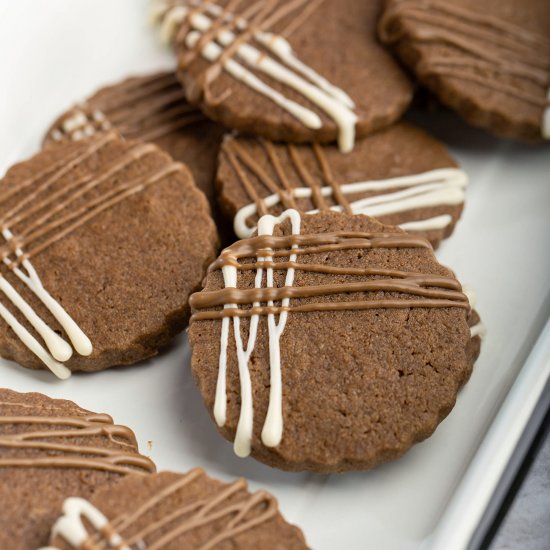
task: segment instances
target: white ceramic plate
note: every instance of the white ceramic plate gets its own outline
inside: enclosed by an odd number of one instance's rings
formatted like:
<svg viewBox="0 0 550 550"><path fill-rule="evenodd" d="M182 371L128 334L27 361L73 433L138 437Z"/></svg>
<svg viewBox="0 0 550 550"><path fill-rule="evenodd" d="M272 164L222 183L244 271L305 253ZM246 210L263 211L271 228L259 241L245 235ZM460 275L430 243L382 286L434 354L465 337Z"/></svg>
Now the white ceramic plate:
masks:
<svg viewBox="0 0 550 550"><path fill-rule="evenodd" d="M20 391L39 391L54 397L69 398L92 410L106 412L135 430L142 448L163 469L184 470L201 465L218 478L248 477L253 488L265 487L277 496L286 518L302 526L311 546L318 549L407 548L464 548L550 372L550 330L529 363L521 370L550 312L550 147L527 147L493 138L467 126L451 114L423 118L419 114L412 116L447 143L471 178L464 215L452 238L441 246L438 257L456 271L460 279L476 288L479 299L477 307L489 331L471 380L460 395L456 407L428 441L418 445L401 460L370 472L331 476L284 473L233 455L232 448L217 433L192 382L188 368L189 350L183 335L165 355L142 365L90 375L76 375L66 382L59 382L46 372L32 372L0 360L1 385ZM45 129L59 113L97 88L131 74L171 67L173 56L161 46L147 20L146 0L20 0L0 3L0 171L37 151ZM517 378L509 400L504 399Z"/></svg>

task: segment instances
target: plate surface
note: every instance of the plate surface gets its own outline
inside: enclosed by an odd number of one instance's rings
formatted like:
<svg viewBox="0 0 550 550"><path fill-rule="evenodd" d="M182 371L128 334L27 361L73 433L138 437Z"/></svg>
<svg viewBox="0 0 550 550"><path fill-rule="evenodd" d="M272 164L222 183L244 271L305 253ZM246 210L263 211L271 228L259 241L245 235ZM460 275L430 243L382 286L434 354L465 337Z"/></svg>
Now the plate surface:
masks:
<svg viewBox="0 0 550 550"><path fill-rule="evenodd" d="M424 117L417 113L409 117L445 141L471 178L464 214L452 238L437 253L442 262L454 268L460 280L474 287L478 295L477 308L489 330L471 380L460 395L456 407L430 439L418 445L401 460L370 472L332 476L290 474L273 470L252 460L234 457L231 445L219 437L190 378L189 351L184 335L161 357L141 365L89 375L76 375L66 382L59 382L46 372L32 372L0 359L1 385L20 391L39 391L58 398L68 398L91 410L111 413L117 422L132 426L144 451L151 455L160 469L184 470L201 465L218 478L248 477L253 488L265 487L277 496L286 518L302 526L311 547L319 549L414 548L430 540L514 380L523 365L550 312L550 147L531 147L499 140L467 126L450 113ZM37 151L44 131L59 113L100 86L130 75L172 66L172 54L161 46L147 19L147 2L143 0L20 0L0 4L0 172ZM537 399L528 384L521 402Z"/></svg>

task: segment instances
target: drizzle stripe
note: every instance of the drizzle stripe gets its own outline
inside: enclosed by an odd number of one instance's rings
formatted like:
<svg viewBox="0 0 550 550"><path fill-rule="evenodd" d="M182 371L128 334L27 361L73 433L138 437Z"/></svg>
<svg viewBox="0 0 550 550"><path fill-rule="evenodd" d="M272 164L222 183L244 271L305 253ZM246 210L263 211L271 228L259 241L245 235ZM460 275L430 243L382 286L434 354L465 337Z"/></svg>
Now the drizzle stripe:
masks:
<svg viewBox="0 0 550 550"><path fill-rule="evenodd" d="M309 215L328 208L335 211L344 211L376 217L438 206L455 206L463 203L468 179L465 173L455 168L436 169L416 174L377 180L338 184L334 179L322 147L315 145L311 148L327 185L320 187L299 157L297 148L289 146L289 156L304 187L291 187L283 171L274 145L269 144L269 149L264 145L267 159L278 175L283 184L278 186L255 159L234 139L226 142L223 151L235 172L244 190L252 202L240 208L234 216L234 230L239 238L248 238L255 230L255 226L249 222L249 218L267 213L280 204L285 208L296 207L295 199L310 199L313 207L305 212ZM404 221L401 228L414 231L424 231L443 228L452 223L453 217L447 214L419 220ZM244 167L250 170L257 178L259 183L271 194L263 197L248 177ZM361 193L377 193L349 203L346 196ZM337 203L329 207L325 201L330 197Z"/></svg>
<svg viewBox="0 0 550 550"><path fill-rule="evenodd" d="M220 348L217 382L213 414L219 426L224 426L226 421L227 391L226 383L230 326L233 325L237 364L241 389L241 406L234 443L234 450L238 456L247 456L251 450L254 421L253 395L249 362L256 344L260 316L267 316L270 379L268 407L261 434L261 442L268 447L277 447L283 438L281 339L289 313L378 309L445 308L459 308L470 311L470 302L455 277L377 268L361 268L332 265L313 264L297 265L298 257L328 251L359 250L367 248L425 248L432 250L427 240L409 234L376 233L341 231L316 234L300 234L301 217L297 211L290 209L278 217L267 215L260 218L258 225L258 236L240 241L225 249L208 270L222 270L224 288L217 290L205 290L191 295L190 304L193 310L191 322L207 320L221 320ZM294 277L297 270L331 274L370 276L377 275L387 278L294 287ZM374 295L368 300L339 298L334 300L300 302L291 305L290 300L370 293L391 293L389 297ZM238 286L238 272L256 270L254 288ZM274 228L287 220L291 221L291 234L274 236ZM248 342L244 347L240 318L250 318L248 325ZM286 271L284 283L279 287L275 286L274 270ZM289 257L281 262L274 262L274 257ZM405 294L401 298L394 294Z"/></svg>
<svg viewBox="0 0 550 550"><path fill-rule="evenodd" d="M86 416L0 416L0 426L19 425L28 426L27 431L11 434L0 434L0 449L33 449L43 452L31 458L1 455L0 467L29 468L71 468L99 470L122 474L137 473L150 473L155 471L154 464L147 458L134 451L134 446L138 446L135 437L129 428L114 424L108 415L93 415ZM77 445L70 442L71 438L95 437L105 437L112 443L116 443L120 448L108 448L95 446ZM60 427L63 429L43 430L34 428L34 426L43 426ZM43 439L59 438L61 442L48 442ZM62 453L61 455L51 455L52 451ZM10 407L18 404L9 403Z"/></svg>
<svg viewBox="0 0 550 550"><path fill-rule="evenodd" d="M99 510L83 499L67 499L63 507L64 515L57 521L53 530L54 535L62 538L75 549L90 548L103 548L105 543L110 541L110 548L124 549L145 546L150 550L160 550L192 531L217 521L218 529L207 540L202 542L198 550L208 550L216 547L225 540L231 539L240 533L254 528L272 519L278 512L276 500L263 490L247 496L246 492L246 482L241 479L229 485L224 485L216 489L209 495L178 506L171 512L154 521L147 518L148 513L153 513L157 507L166 507L165 500L174 496L204 476L204 471L196 469L190 472L148 499L135 512L123 513L110 521ZM87 519L96 529L90 536L83 523L82 518ZM145 525L139 532L135 526L140 520Z"/></svg>
<svg viewBox="0 0 550 550"><path fill-rule="evenodd" d="M184 92L174 73L161 73L150 77L136 77L127 82L118 84L100 92L81 105L75 107L73 114L61 121L59 125L50 132L50 136L57 142L65 136L74 141L79 140L115 127L127 138L145 141L153 141L187 126L207 120L197 107L187 103Z"/></svg>
<svg viewBox="0 0 550 550"><path fill-rule="evenodd" d="M444 298L458 302L467 302L467 299L462 292L454 292L447 290L433 290L424 287L438 286L439 282L430 281L429 276L416 278L410 277L401 280L385 279L327 285L313 285L305 287L285 287L253 289L224 289L216 291L205 291L193 295L190 304L193 309L202 309L220 306L226 303L233 303L241 305L247 305L256 302L280 301L286 298L293 299L326 296L337 294L345 294L357 292L375 292L380 291L405 293L427 298Z"/></svg>
<svg viewBox="0 0 550 550"><path fill-rule="evenodd" d="M334 121L339 131L338 143L343 152L349 152L354 146L357 117L353 110L354 104L348 95L296 58L289 43L281 36L265 31L289 14L318 6L320 2L313 2L307 7L305 0L296 0L283 3L274 0L254 3L246 14L236 15L228 12L234 8L232 1L224 8L205 2L194 3L199 9L191 9L180 5L174 6L169 4L164 12L160 12L170 29L174 29L177 23L185 21L177 35L176 42L183 42L190 52L182 57L181 63L184 68L199 54L212 64L199 79L204 85L203 89L205 97L210 95L209 88L221 72L222 68L234 78L269 99L296 118L307 128L318 129L323 125L320 117L312 110L289 99L264 82L235 59L259 73L277 81L300 94ZM262 51L249 43L254 40L262 46ZM214 21L207 14L213 15ZM291 27L287 27L287 35ZM266 51L274 56L266 55Z"/></svg>

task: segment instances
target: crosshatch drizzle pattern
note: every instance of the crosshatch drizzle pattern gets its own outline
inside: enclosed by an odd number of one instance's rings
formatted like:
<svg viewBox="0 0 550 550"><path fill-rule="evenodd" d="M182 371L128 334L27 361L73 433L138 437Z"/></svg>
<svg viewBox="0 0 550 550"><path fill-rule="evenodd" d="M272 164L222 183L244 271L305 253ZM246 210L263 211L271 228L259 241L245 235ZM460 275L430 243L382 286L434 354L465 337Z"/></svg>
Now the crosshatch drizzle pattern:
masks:
<svg viewBox="0 0 550 550"><path fill-rule="evenodd" d="M204 122L206 119L200 110L186 102L184 91L173 72L156 74L149 77L135 77L115 86L101 91L87 102L77 106L52 129L49 135L53 141L60 141L67 137L73 141L77 141L98 133L115 128L128 139L139 139L143 141L153 141L180 129L198 122Z"/></svg>
<svg viewBox="0 0 550 550"><path fill-rule="evenodd" d="M53 527L52 538L60 537L76 549L91 548L98 550L117 548L121 550L138 550L145 547L149 550L161 550L192 531L213 524L218 526L216 534L206 537L199 550L208 550L242 533L259 526L275 517L278 512L277 501L264 490L248 495L246 482L243 478L228 485L221 485L205 497L182 502L180 506L172 509L170 513L166 512L166 502L202 479L206 476L201 469L195 469L184 475L179 476L132 511L121 513L110 521L99 510L84 499L66 499L64 506L64 514ZM89 533L83 522L84 517L96 532ZM136 527L139 522L146 525L140 529Z"/></svg>
<svg viewBox="0 0 550 550"><path fill-rule="evenodd" d="M300 60L294 53L287 39L321 4L324 0L260 0L243 9L240 0L231 0L223 7L212 2L171 0L163 0L156 3L153 10L153 17L161 22L162 32L166 39L185 45L187 53L179 58L179 65L184 69L200 56L210 63L201 78L204 97L212 99L211 86L223 71L258 94L262 95L286 111L309 129L320 129L323 124L319 115L307 105L312 104L334 121L339 131L338 141L341 151L348 152L354 148L356 118L354 102L350 96ZM288 89L299 93L308 103L297 102L269 85L269 79L275 80ZM277 34L269 31L273 26L291 15L293 20ZM224 98L214 98L218 101Z"/></svg>
<svg viewBox="0 0 550 550"><path fill-rule="evenodd" d="M241 407L234 447L238 456L247 456L251 450L254 409L249 367L249 361L255 347L260 317L267 317L269 340L270 383L268 410L261 434L263 444L274 448L280 443L283 433L281 358L280 342L289 314L296 312L335 311L396 308L460 308L470 312L470 302L455 277L387 269L378 267L358 268L325 264L300 263L299 258L316 253L347 250L360 250L377 248L398 249L422 248L431 250L431 244L425 239L406 233L394 233L332 232L316 234L301 234L301 214L290 208L277 218L270 215L263 216L258 223L258 236L240 241L225 249L210 269L223 271L224 289L203 291L191 296L190 303L194 311L192 322L208 320L221 320L219 369L214 410L214 416L219 426L226 425L226 385L229 330L233 327L241 389ZM324 274L339 274L357 277L357 281L324 284L313 286L293 286L295 272L301 270ZM329 296L350 296L356 293L381 292L405 294L406 296L377 298L325 300ZM244 270L256 272L254 288L239 288L238 273ZM273 236L275 226L290 220L291 235ZM240 319L244 317L249 319L248 340L245 346L241 332ZM274 287L274 270L281 270L285 273L284 286ZM318 299L299 302L306 298Z"/></svg>
<svg viewBox="0 0 550 550"><path fill-rule="evenodd" d="M326 153L323 147L317 144L308 146L307 151L313 155L317 164L320 177L312 173L304 160L304 146L274 144L264 139L257 139L262 148L260 153L267 162L275 176L271 176L237 139L227 138L221 151L235 173L251 203L239 209L234 218L234 230L239 238L247 238L256 230L254 218L267 214L277 214L276 209L298 208L297 201L307 201L306 213L312 214L322 211L331 210L377 217L389 214L401 213L406 214L416 209L438 206L455 206L463 203L468 179L464 172L455 168L441 168L415 174L379 180L341 183L334 176ZM451 214L442 214L421 219L402 222L400 227L408 231L425 231L447 228L453 221ZM290 159L292 170L285 171L283 167L285 159ZM260 183L261 191L257 190L250 176ZM347 200L350 195L356 196L355 200ZM361 193L369 195L361 198Z"/></svg>

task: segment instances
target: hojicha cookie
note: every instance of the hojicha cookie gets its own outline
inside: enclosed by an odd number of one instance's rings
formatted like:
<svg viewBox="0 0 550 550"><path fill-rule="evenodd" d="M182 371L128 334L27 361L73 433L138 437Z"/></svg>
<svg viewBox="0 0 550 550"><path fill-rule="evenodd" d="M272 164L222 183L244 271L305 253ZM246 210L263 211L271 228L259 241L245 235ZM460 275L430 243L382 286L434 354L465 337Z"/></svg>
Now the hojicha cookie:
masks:
<svg viewBox="0 0 550 550"><path fill-rule="evenodd" d="M129 78L119 83L102 88L81 104L75 106L57 119L47 133L45 143L56 142L68 139L77 141L98 133L116 129L126 138L156 143L176 160L184 163L188 166L198 187L205 193L210 202L214 205L214 183L218 151L224 131L223 127L207 119L198 108L187 103L184 92L173 71Z"/></svg>
<svg viewBox="0 0 550 550"><path fill-rule="evenodd" d="M111 132L79 142L58 144L11 168L0 183L0 355L30 368L48 368L63 379L76 370L92 371L123 364L130 364L152 356L185 326L189 314L188 297L200 284L207 265L214 259L217 247L217 236L205 197L196 187L188 170L154 145L124 140Z"/></svg>
<svg viewBox="0 0 550 550"><path fill-rule="evenodd" d="M514 0L386 0L385 9L379 23L379 34L382 41L392 46L399 56L412 70L421 82L433 91L443 103L456 111L470 123L484 128L497 135L530 141L550 139L550 54L550 3L546 0L529 0L522 2Z"/></svg>
<svg viewBox="0 0 550 550"><path fill-rule="evenodd" d="M178 75L184 85L189 100L200 105L207 116L241 132L256 134L274 140L297 142L329 142L338 140L340 149L347 152L353 148L355 136L364 136L397 120L411 101L412 87L406 76L387 51L376 40L376 23L381 7L381 1L358 2L354 0L276 0L268 3L255 0L206 2L198 0L162 0L155 4L154 14L161 22L163 34L173 41L178 57Z"/></svg>
<svg viewBox="0 0 550 550"><path fill-rule="evenodd" d="M47 543L51 527L65 498L72 496L90 498L99 488L109 488L126 475L133 474L138 478L155 471L154 464L147 458L139 454L135 436L129 428L114 424L110 415L88 412L70 401L55 400L38 393L21 394L7 389L0 389L0 511L0 548L14 550L33 550Z"/></svg>
<svg viewBox="0 0 550 550"><path fill-rule="evenodd" d="M307 213L331 209L374 216L384 223L400 226L404 229L428 238L434 246L452 233L463 207L467 178L447 152L444 146L421 130L404 123L399 123L358 141L353 151L345 156L334 146L277 144L261 139L240 137L227 137L222 147L217 178L220 189L220 202L223 210L233 222L236 235L240 238L249 237L255 229L259 215L268 213L277 215L287 208L297 208Z"/></svg>
<svg viewBox="0 0 550 550"><path fill-rule="evenodd" d="M458 390L467 380L479 351L480 337L479 319L451 271L439 264L428 241L365 216L328 212L308 216L289 209L278 218L267 215L259 219L258 236L240 241L225 250L209 270L203 291L191 296L193 314L189 331L193 375L208 408L226 439L233 440L236 453L242 457L251 453L256 459L281 469L325 472L367 469L400 456L415 443L428 437L453 407Z"/></svg>
<svg viewBox="0 0 550 550"><path fill-rule="evenodd" d="M150 550L264 549L290 550L307 548L303 535L298 528L287 523L279 512L275 498L263 490L249 494L245 480L241 479L231 484L224 483L208 477L201 469L195 469L184 475L168 472L142 477L130 476L122 480L114 487L100 491L89 501L79 498L66 500L63 509L64 513L54 525L49 549L117 548L121 550L146 548Z"/></svg>

